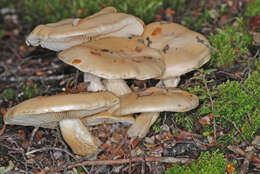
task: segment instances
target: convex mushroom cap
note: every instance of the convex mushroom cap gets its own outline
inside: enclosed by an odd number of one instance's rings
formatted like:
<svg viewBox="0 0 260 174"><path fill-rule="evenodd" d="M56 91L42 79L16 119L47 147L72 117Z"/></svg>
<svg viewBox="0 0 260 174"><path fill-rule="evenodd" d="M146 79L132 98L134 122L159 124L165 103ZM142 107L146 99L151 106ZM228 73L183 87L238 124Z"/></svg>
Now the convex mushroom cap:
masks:
<svg viewBox="0 0 260 174"><path fill-rule="evenodd" d="M59 53L58 56L62 61L79 69L84 72L87 72L102 78L109 79L136 79L143 80L152 78L157 77L162 75L164 71L164 63L162 59L161 55L159 51L155 49L147 47L143 44L133 39L125 38L110 37L97 40L93 41L84 43L80 45L75 46L65 50Z"/></svg>
<svg viewBox="0 0 260 174"><path fill-rule="evenodd" d="M165 63L165 70L164 74L159 79L166 79L174 77L178 77L199 67L206 63L210 58L210 49L205 45L209 44L207 40L203 35L196 32L190 30L185 27L175 23L161 22L153 22L155 23L148 24L145 28L145 30L142 36L143 42L148 46L160 50L163 56Z"/></svg>
<svg viewBox="0 0 260 174"><path fill-rule="evenodd" d="M58 51L63 50L90 40L97 37L113 36L116 37L129 37L135 35L141 35L143 32L143 22L136 17L128 14L120 13L116 13L116 9L112 7L108 7L93 15L82 19L67 19L54 23L44 25L40 25L35 28L29 35L26 39L27 45L40 46L51 50Z"/></svg>
<svg viewBox="0 0 260 174"><path fill-rule="evenodd" d="M165 111L176 112L184 112L188 111L197 107L199 103L198 97L185 91L175 88L166 88L164 89L160 88L152 87L145 90L137 92L133 92L129 94L124 95L120 97L120 106L115 110L113 112L114 115L124 115L136 113L151 112L161 112Z"/></svg>
<svg viewBox="0 0 260 174"><path fill-rule="evenodd" d="M55 128L59 120L74 118L81 118L88 115L92 115L106 110L111 107L119 103L119 98L112 93L108 92L99 92L95 93L83 93L62 95L46 96L41 96L27 100L9 109L5 115L4 120L6 124L11 124L29 126L38 126L48 128Z"/></svg>

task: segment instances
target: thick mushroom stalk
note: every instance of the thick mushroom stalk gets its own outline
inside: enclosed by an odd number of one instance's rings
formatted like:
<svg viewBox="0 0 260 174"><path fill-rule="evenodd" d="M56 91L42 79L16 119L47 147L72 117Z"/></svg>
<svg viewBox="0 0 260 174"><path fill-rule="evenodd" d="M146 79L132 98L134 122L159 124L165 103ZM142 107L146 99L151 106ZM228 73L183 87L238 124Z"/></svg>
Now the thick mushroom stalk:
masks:
<svg viewBox="0 0 260 174"><path fill-rule="evenodd" d="M104 80L104 83L107 90L114 93L115 95L120 96L127 94L132 92L128 85L126 84L125 80L121 79L112 79L110 80Z"/></svg>
<svg viewBox="0 0 260 174"><path fill-rule="evenodd" d="M59 122L60 129L62 133L62 135L67 144L69 145L74 153L80 155L85 156L98 151L98 148L101 143L100 140L92 135L91 134L83 123L78 119L69 119L67 120L63 120Z"/></svg>
<svg viewBox="0 0 260 174"><path fill-rule="evenodd" d="M158 112L148 112L146 113L142 113L139 115L137 117L134 124L128 129L127 133L129 137L137 137L141 138L145 137L149 130L151 126L152 126L159 116L160 113Z"/></svg>
<svg viewBox="0 0 260 174"><path fill-rule="evenodd" d="M177 87L181 79L179 78L181 77L171 77L173 78L165 79L161 79L156 85L156 87L163 88Z"/></svg>
<svg viewBox="0 0 260 174"><path fill-rule="evenodd" d="M84 72L84 82L88 85L87 88L88 91L96 92L99 91L105 91L106 89L103 84L100 77L97 76L93 74L86 72Z"/></svg>

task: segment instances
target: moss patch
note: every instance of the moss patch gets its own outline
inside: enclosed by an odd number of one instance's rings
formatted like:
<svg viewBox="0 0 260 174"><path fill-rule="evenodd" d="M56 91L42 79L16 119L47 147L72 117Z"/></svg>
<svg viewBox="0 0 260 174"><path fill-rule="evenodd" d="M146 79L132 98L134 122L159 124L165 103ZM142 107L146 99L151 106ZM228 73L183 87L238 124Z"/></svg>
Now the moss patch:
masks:
<svg viewBox="0 0 260 174"><path fill-rule="evenodd" d="M249 46L252 42L252 38L245 26L243 21L241 18L237 18L236 21L236 25L227 25L225 26L221 29L217 29L217 33L216 34L212 34L209 36L209 40L211 44L215 49L216 47L216 51L212 51L212 56L210 62L211 65L218 68L222 67L226 68L231 67L233 66L235 61L241 56L239 55L244 55L248 52L248 48Z"/></svg>
<svg viewBox="0 0 260 174"><path fill-rule="evenodd" d="M166 174L222 174L226 173L226 169L227 161L224 157L224 154L218 152L220 151L217 150L211 153L209 152L202 152L200 156L196 162L191 162L188 166L182 165L177 164L170 168L166 171Z"/></svg>

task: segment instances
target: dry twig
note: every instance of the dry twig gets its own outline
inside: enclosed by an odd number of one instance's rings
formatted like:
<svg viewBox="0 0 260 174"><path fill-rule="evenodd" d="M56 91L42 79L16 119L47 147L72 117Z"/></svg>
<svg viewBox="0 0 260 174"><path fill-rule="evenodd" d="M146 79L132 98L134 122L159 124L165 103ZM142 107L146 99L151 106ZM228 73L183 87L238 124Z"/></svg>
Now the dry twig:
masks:
<svg viewBox="0 0 260 174"><path fill-rule="evenodd" d="M183 158L165 157L156 157L150 156L152 157L138 157L125 159L109 160L94 160L84 161L80 163L73 164L68 166L69 170L71 168L77 167L83 165L115 165L128 163L137 162L154 162L154 161L166 163L175 163L179 162L181 163L185 163L192 159L187 158Z"/></svg>

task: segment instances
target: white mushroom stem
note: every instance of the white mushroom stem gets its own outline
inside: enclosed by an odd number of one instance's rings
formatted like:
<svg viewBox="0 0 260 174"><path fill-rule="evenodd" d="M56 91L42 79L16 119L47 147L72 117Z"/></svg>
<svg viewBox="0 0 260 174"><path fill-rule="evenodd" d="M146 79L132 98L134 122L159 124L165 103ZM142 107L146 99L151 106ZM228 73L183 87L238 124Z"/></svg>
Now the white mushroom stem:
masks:
<svg viewBox="0 0 260 174"><path fill-rule="evenodd" d="M115 95L119 96L123 96L123 95L131 93L132 91L126 83L125 80L121 79L117 79L111 80L111 79L109 80L104 80L104 85L106 89L107 90L114 93ZM108 110L108 113L112 113L117 109L120 107L120 103L116 105Z"/></svg>
<svg viewBox="0 0 260 174"><path fill-rule="evenodd" d="M78 119L66 119L68 120L63 120L59 122L60 127L62 134L63 137L67 143L71 148L74 153L80 155L85 156L98 151L98 147L101 143L98 138L95 137L90 134L90 133L83 123Z"/></svg>
<svg viewBox="0 0 260 174"><path fill-rule="evenodd" d="M115 95L119 96L127 94L132 92L128 85L126 84L125 80L121 79L115 79L111 80L104 80L104 84L106 89L107 90L114 93Z"/></svg>
<svg viewBox="0 0 260 174"><path fill-rule="evenodd" d="M100 91L104 91L106 90L102 82L101 83L101 78L97 76L87 72L84 72L84 82L88 84L89 82L89 84L87 88L88 91L94 91L92 92Z"/></svg>
<svg viewBox="0 0 260 174"><path fill-rule="evenodd" d="M138 116L137 117L135 123L128 129L127 133L129 137L137 137L141 138L145 137L149 130L151 126L152 126L159 116L159 112L148 112L146 113L142 113Z"/></svg>
<svg viewBox="0 0 260 174"><path fill-rule="evenodd" d="M179 77L174 77L167 79L161 79L156 85L156 87L160 88L164 88L177 87L180 81L180 77L178 76Z"/></svg>

